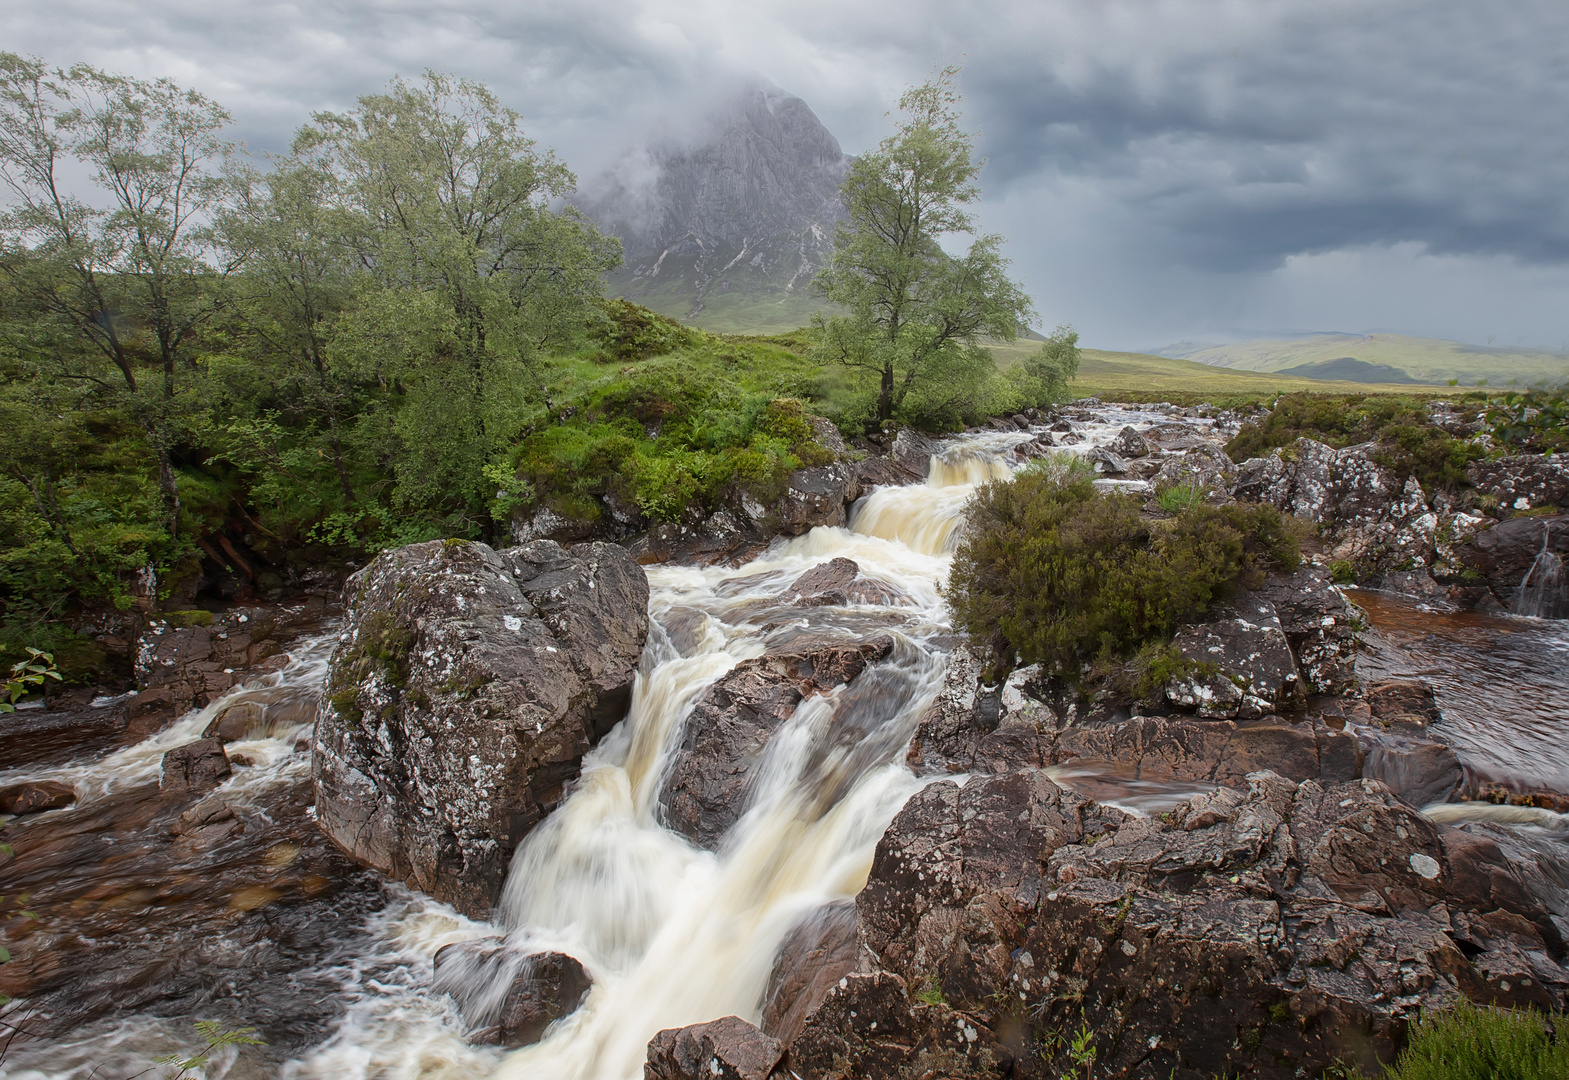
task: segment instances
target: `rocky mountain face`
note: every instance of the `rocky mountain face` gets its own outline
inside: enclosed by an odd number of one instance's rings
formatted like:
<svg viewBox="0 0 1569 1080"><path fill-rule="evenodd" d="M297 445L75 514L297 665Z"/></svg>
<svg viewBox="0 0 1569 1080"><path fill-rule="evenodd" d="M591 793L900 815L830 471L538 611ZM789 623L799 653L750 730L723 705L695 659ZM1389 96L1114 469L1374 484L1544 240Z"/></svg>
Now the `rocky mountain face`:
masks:
<svg viewBox="0 0 1569 1080"><path fill-rule="evenodd" d="M626 262L612 277L610 290L660 311L700 323L729 322L723 329L772 323L797 326L818 303L806 287L831 250L834 227L844 214L838 192L850 159L804 101L776 88L750 87L716 115L706 133L686 143L667 142L631 151L598 180L587 184L579 205L599 226L622 239Z"/></svg>

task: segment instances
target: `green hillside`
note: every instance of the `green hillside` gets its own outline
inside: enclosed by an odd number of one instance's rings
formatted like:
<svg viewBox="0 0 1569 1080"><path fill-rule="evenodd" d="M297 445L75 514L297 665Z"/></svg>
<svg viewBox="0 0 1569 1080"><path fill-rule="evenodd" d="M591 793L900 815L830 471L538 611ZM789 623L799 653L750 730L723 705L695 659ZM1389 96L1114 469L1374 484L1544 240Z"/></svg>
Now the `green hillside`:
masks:
<svg viewBox="0 0 1569 1080"><path fill-rule="evenodd" d="M1386 365L1402 370L1418 382L1441 385L1455 378L1463 385L1473 386L1485 380L1487 386L1560 384L1569 381L1569 354L1544 350L1479 346L1448 340L1422 338L1393 334L1321 334L1287 340L1260 339L1210 347L1174 347L1165 351L1170 355L1218 367L1259 372L1276 372L1300 366L1352 359L1371 365Z"/></svg>
<svg viewBox="0 0 1569 1080"><path fill-rule="evenodd" d="M1083 349L1078 379L1073 383L1074 393L1137 400L1154 400L1161 397L1205 397L1262 396L1291 391L1307 391L1321 393L1363 393L1380 390L1412 392L1412 384L1373 384L1318 379L1216 367L1185 359L1145 354ZM1000 365L1008 366L1036 347L1034 342L1022 342L992 347ZM1446 385L1426 389L1449 391Z"/></svg>

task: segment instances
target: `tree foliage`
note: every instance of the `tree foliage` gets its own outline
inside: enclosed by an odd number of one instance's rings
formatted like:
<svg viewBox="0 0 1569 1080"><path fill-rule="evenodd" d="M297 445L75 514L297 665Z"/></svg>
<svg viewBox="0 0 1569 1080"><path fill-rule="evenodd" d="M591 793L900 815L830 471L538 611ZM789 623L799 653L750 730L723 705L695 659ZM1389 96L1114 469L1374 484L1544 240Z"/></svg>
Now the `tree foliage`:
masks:
<svg viewBox="0 0 1569 1080"><path fill-rule="evenodd" d="M1008 275L1000 235L975 233L975 220L967 208L980 196L977 179L983 163L974 156L972 137L961 128L953 67L901 96L899 130L853 162L841 189L848 220L837 230L833 258L814 280L819 291L846 313L818 319L818 355L871 386L871 420L880 423L896 417L939 428L995 410L996 400L1009 395L1022 406L1042 403L1061 393L1077 368L1076 336L1064 329L1011 381L1000 379L986 341L1012 341L1035 316L1032 301ZM967 252L951 255L943 242L973 234Z"/></svg>

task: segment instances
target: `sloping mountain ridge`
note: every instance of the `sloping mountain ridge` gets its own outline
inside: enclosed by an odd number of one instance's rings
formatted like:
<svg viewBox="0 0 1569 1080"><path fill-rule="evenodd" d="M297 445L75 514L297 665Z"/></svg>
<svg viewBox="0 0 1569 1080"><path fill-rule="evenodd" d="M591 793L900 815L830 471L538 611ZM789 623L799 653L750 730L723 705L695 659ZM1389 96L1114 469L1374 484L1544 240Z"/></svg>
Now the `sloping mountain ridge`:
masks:
<svg viewBox="0 0 1569 1080"><path fill-rule="evenodd" d="M831 251L834 228L844 214L838 190L850 162L837 141L802 99L773 87L750 86L715 115L707 133L684 145L666 143L633 150L589 186L579 205L598 226L622 239L626 263L609 277L610 291L669 315L714 330L780 330L802 325L822 304L808 285Z"/></svg>
<svg viewBox="0 0 1569 1080"><path fill-rule="evenodd" d="M1449 340L1424 338L1388 333L1355 334L1325 333L1286 339L1257 339L1215 346L1180 344L1158 349L1159 355L1188 359L1215 366L1252 371L1276 373L1310 364L1347 359L1397 368L1420 383L1441 384L1453 379L1469 387L1485 379L1488 386L1503 386L1513 381L1520 385L1559 384L1569 381L1569 354L1538 349L1480 346Z"/></svg>

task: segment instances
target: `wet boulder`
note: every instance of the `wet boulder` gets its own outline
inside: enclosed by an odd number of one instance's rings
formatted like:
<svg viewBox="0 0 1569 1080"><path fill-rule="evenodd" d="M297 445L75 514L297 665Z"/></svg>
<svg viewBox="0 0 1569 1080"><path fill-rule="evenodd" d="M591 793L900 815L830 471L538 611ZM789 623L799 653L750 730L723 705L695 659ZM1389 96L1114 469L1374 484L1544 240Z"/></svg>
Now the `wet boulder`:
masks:
<svg viewBox="0 0 1569 1080"><path fill-rule="evenodd" d="M532 955L526 958L510 984L495 1025L486 1041L508 1048L516 1048L540 1041L551 1024L577 1010L590 991L593 980L578 960L564 954L552 952Z"/></svg>
<svg viewBox="0 0 1569 1080"><path fill-rule="evenodd" d="M592 517L568 516L548 506L544 506L526 514L521 512L514 518L511 529L514 542L521 545L537 540L548 540L560 543L573 543L589 539L594 536L600 525L599 515Z"/></svg>
<svg viewBox="0 0 1569 1080"><path fill-rule="evenodd" d="M840 980L858 969L860 957L856 911L853 901L838 901L813 910L793 926L780 945L764 995L761 1012L762 1031L788 1045L800 1032L806 1021Z"/></svg>
<svg viewBox="0 0 1569 1080"><path fill-rule="evenodd" d="M644 1071L644 1080L766 1080L789 1075L778 1068L783 1054L781 1044L751 1024L735 1016L728 1016L710 1022L661 1031L649 1042Z"/></svg>
<svg viewBox="0 0 1569 1080"><path fill-rule="evenodd" d="M205 738L167 751L162 760L161 789L173 792L199 792L212 789L228 779L232 771L221 738Z"/></svg>
<svg viewBox="0 0 1569 1080"><path fill-rule="evenodd" d="M859 565L852 559L837 557L807 570L794 581L788 589L792 602L808 606L857 604L891 606L909 603L911 598L904 591L879 579L861 577Z"/></svg>
<svg viewBox="0 0 1569 1080"><path fill-rule="evenodd" d="M823 597L835 598L823 602L844 603L846 590L859 573L859 565L853 560L842 557L836 557L813 567L800 575L790 586L788 590L797 600L817 600Z"/></svg>
<svg viewBox="0 0 1569 1080"><path fill-rule="evenodd" d="M1475 839L1457 842L1375 780L1297 783L1268 770L1250 774L1238 788L1203 795L1159 819L1123 814L1061 790L1038 769L929 785L907 802L878 845L869 881L857 898L864 947L883 969L985 1027L1011 1025L1010 1046L1024 1047L1053 1076L1074 1066L1054 1031L1088 1029L1098 1075L1113 1078L1155 1076L1194 1080L1238 1073L1276 1078L1311 1075L1344 1057L1368 1072L1393 1057L1419 1011L1448 1007L1462 998L1509 1001L1504 985L1554 1004L1569 984L1559 940L1541 929L1553 920L1502 853ZM869 1024L853 1013L836 1016L841 1044L874 1039ZM790 1049L789 1062L834 999L832 992Z"/></svg>
<svg viewBox="0 0 1569 1080"><path fill-rule="evenodd" d="M1254 593L1239 599L1234 605L1222 607L1211 621L1182 628L1173 641L1181 656L1195 667L1171 680L1166 689L1167 700L1175 707L1209 718L1255 718L1274 712L1301 694L1300 678L1287 636L1272 602Z"/></svg>
<svg viewBox="0 0 1569 1080"><path fill-rule="evenodd" d="M684 726L681 744L666 775L659 798L664 824L702 847L713 849L744 812L754 776L766 745L808 695L856 680L870 665L886 657L894 646L891 638L880 637L867 642L770 655L743 661L699 696Z"/></svg>
<svg viewBox="0 0 1569 1080"><path fill-rule="evenodd" d="M1109 445L1112 451L1123 458L1140 458L1150 455L1152 448L1148 440L1131 426L1124 426Z"/></svg>
<svg viewBox="0 0 1569 1080"><path fill-rule="evenodd" d="M203 732L203 738L216 738L226 743L243 740L252 732L260 730L265 720L265 707L258 702L243 701L223 708Z"/></svg>
<svg viewBox="0 0 1569 1080"><path fill-rule="evenodd" d="M471 1040L513 1049L540 1041L550 1024L578 1010L592 987L593 979L578 960L565 954L550 952L528 952L509 946L497 937L444 945L436 954L432 989L452 995L471 1030Z"/></svg>
<svg viewBox="0 0 1569 1080"><path fill-rule="evenodd" d="M75 803L76 797L74 788L69 785L54 781L32 781L10 785L0 789L0 814L24 815L65 808Z"/></svg>
<svg viewBox="0 0 1569 1080"><path fill-rule="evenodd" d="M316 721L313 768L321 828L352 857L479 918L489 914L518 841L560 801L584 754L624 715L648 627L646 576L622 548L600 542L580 545L569 552L548 540L498 552L478 542L436 541L384 552L346 586L347 615Z"/></svg>

